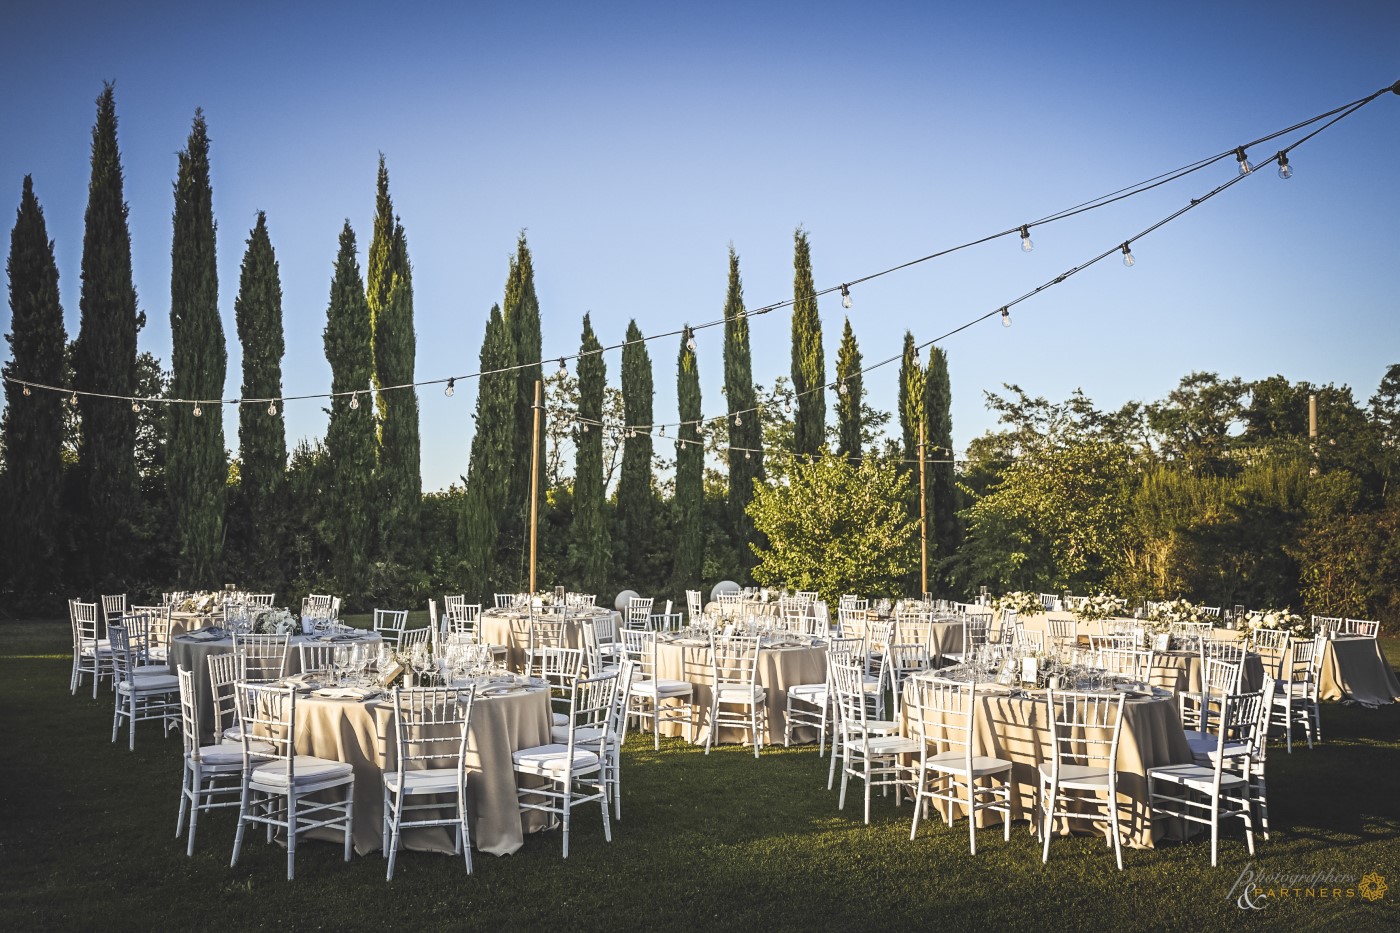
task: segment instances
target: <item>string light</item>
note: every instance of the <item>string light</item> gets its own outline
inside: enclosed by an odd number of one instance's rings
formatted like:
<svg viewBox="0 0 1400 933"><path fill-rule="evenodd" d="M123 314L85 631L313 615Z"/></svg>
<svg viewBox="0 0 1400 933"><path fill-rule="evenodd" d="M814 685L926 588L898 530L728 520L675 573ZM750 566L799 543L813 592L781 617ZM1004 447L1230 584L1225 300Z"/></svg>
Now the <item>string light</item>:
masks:
<svg viewBox="0 0 1400 933"><path fill-rule="evenodd" d="M198 402L196 402L193 408L192 413L194 417L200 417L202 414L202 410Z"/></svg>
<svg viewBox="0 0 1400 933"><path fill-rule="evenodd" d="M1008 328L1013 325L1008 307L1003 306L1000 310L1001 322L1003 326Z"/></svg>
<svg viewBox="0 0 1400 933"><path fill-rule="evenodd" d="M277 406L275 400L270 402L268 408L268 414L274 417L277 413Z"/></svg>
<svg viewBox="0 0 1400 933"><path fill-rule="evenodd" d="M745 460L751 460L751 452L747 448L744 452Z"/></svg>
<svg viewBox="0 0 1400 933"><path fill-rule="evenodd" d="M1240 175L1248 175L1253 169L1247 158L1245 150L1242 146L1235 149L1235 155L1237 159L1239 172Z"/></svg>
<svg viewBox="0 0 1400 933"><path fill-rule="evenodd" d="M567 375L567 367L565 362L565 358L561 356L558 360L559 364L558 372L561 377Z"/></svg>
<svg viewBox="0 0 1400 933"><path fill-rule="evenodd" d="M1293 171L1289 163L1286 152L1281 151L1277 154L1278 166L1278 174L1279 178L1286 180L1292 177Z"/></svg>
<svg viewBox="0 0 1400 933"><path fill-rule="evenodd" d="M75 390L70 397L69 402L70 406L76 407L78 404L78 396Z"/></svg>
<svg viewBox="0 0 1400 933"><path fill-rule="evenodd" d="M838 384L838 393L843 396L846 396L848 393L848 387L844 379Z"/></svg>
<svg viewBox="0 0 1400 933"><path fill-rule="evenodd" d="M1021 250L1028 253L1034 249L1034 245L1030 237L1029 230L1029 225L1022 225L1019 231L1021 239Z"/></svg>
<svg viewBox="0 0 1400 933"><path fill-rule="evenodd" d="M693 330L687 325L685 329L686 331L686 346L688 351L694 353L696 350L696 343Z"/></svg>
<svg viewBox="0 0 1400 933"><path fill-rule="evenodd" d="M444 390L444 395L447 397L452 397L455 393L455 377L453 377L448 379L447 384Z"/></svg>
<svg viewBox="0 0 1400 933"><path fill-rule="evenodd" d="M352 397L349 404L350 410L357 410L360 406L358 399L358 390L352 392Z"/></svg>
<svg viewBox="0 0 1400 933"><path fill-rule="evenodd" d="M131 408L134 413L139 413L142 407L139 400L133 398Z"/></svg>
<svg viewBox="0 0 1400 933"><path fill-rule="evenodd" d="M665 438L665 426L664 424L659 427L659 437Z"/></svg>
<svg viewBox="0 0 1400 933"><path fill-rule="evenodd" d="M842 304L845 309L851 309L853 304L848 284L843 283L840 287L840 293L842 297Z"/></svg>
<svg viewBox="0 0 1400 933"><path fill-rule="evenodd" d="M26 398L31 396L31 391L28 385L26 383L23 387L23 394Z"/></svg>
<svg viewBox="0 0 1400 933"><path fill-rule="evenodd" d="M784 412L789 415L792 415L793 405L792 399L790 396L784 398L783 404Z"/></svg>
<svg viewBox="0 0 1400 933"><path fill-rule="evenodd" d="M737 412L734 417L735 425L738 426L742 426L743 422L742 415Z"/></svg>
<svg viewBox="0 0 1400 933"><path fill-rule="evenodd" d="M1130 249L1130 244L1125 242L1121 248L1123 266L1131 268L1135 263L1135 259Z"/></svg>

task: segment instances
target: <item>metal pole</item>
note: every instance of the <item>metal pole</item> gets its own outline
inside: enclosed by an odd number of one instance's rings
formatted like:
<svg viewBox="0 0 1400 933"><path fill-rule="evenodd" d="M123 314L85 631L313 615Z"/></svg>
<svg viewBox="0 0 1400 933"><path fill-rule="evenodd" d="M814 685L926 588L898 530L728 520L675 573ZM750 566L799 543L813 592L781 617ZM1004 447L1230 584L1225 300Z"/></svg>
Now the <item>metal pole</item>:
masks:
<svg viewBox="0 0 1400 933"><path fill-rule="evenodd" d="M532 467L530 491L531 498L530 509L530 548L529 592L533 594L536 590L537 525L539 469L540 430L542 382L536 379L533 412Z"/></svg>
<svg viewBox="0 0 1400 933"><path fill-rule="evenodd" d="M920 509L921 553L921 593L929 593L927 574L928 555L927 528L927 512L925 470L926 452L925 425L921 420L920 429L919 456Z"/></svg>

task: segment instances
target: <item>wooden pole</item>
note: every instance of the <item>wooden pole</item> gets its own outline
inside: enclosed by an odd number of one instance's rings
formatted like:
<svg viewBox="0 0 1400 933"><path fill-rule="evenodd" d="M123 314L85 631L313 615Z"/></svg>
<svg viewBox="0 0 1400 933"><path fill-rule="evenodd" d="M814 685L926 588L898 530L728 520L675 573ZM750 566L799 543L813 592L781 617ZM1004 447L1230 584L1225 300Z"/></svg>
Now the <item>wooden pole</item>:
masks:
<svg viewBox="0 0 1400 933"><path fill-rule="evenodd" d="M921 420L920 429L919 456L920 509L921 549L921 596L929 592L927 569L928 560L926 484L925 479L925 465L926 457L925 448L926 440L925 435L926 429L925 425Z"/></svg>
<svg viewBox="0 0 1400 933"><path fill-rule="evenodd" d="M541 404L542 382L536 379L533 409L533 427L531 489L529 550L530 554L529 590L532 595L536 590L537 528L540 435Z"/></svg>

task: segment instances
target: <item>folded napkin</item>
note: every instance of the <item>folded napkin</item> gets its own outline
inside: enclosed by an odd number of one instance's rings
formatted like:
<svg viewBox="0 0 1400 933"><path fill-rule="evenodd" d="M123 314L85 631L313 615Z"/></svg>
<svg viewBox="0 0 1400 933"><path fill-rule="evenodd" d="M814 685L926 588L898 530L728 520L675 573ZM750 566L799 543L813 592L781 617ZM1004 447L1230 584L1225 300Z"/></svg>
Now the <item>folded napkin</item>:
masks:
<svg viewBox="0 0 1400 933"><path fill-rule="evenodd" d="M201 629L185 633L180 637L195 641L211 641L221 639L225 637L222 631L218 631L206 629Z"/></svg>
<svg viewBox="0 0 1400 933"><path fill-rule="evenodd" d="M323 698L356 700L363 701L379 695L383 692L379 688L365 687L326 687L314 691L315 696Z"/></svg>

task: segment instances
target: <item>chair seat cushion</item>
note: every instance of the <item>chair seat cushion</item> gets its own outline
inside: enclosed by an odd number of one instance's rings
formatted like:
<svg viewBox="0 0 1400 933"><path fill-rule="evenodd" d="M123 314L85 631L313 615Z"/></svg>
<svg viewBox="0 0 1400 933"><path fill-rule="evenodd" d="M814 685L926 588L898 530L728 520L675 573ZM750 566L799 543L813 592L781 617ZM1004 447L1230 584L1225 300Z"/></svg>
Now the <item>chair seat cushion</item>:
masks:
<svg viewBox="0 0 1400 933"><path fill-rule="evenodd" d="M762 702L766 697L766 692L763 687L756 684L750 687L741 685L721 685L714 691L719 702L728 703L741 703Z"/></svg>
<svg viewBox="0 0 1400 933"><path fill-rule="evenodd" d="M886 756L909 753L914 754L919 753L919 743L915 740L896 735L868 735L864 737L848 738L844 744L851 748L861 751L870 756Z"/></svg>
<svg viewBox="0 0 1400 933"><path fill-rule="evenodd" d="M458 776L456 768L433 768L407 771L403 775L404 792L410 795L428 793L454 793L458 787ZM399 776L396 770L384 772L383 778L384 786L394 793L400 793Z"/></svg>
<svg viewBox="0 0 1400 933"><path fill-rule="evenodd" d="M596 747L598 743L603 737L604 731L601 727L593 726L580 726L575 733L575 740L576 746L587 746ZM567 725L560 726L556 725L551 729L551 739L553 743L567 745L569 738L569 729Z"/></svg>
<svg viewBox="0 0 1400 933"><path fill-rule="evenodd" d="M802 684L788 687L787 694L790 699L798 699L818 705L824 704L829 696L829 692L826 684Z"/></svg>
<svg viewBox="0 0 1400 933"><path fill-rule="evenodd" d="M297 755L293 760L294 782L297 787L354 779L351 764L310 756ZM286 788L288 784L288 769L284 760L275 760L254 768L251 778L255 785Z"/></svg>
<svg viewBox="0 0 1400 933"><path fill-rule="evenodd" d="M171 692L179 692L179 680L175 675L149 673L151 674L133 673L129 680L119 683L117 687L118 692L125 693L133 692L140 694Z"/></svg>
<svg viewBox="0 0 1400 933"><path fill-rule="evenodd" d="M952 751L929 756L924 765L926 769L950 774L961 775L969 774L966 756L961 752ZM1010 770L1013 764L1009 761L989 756L973 755L971 763L971 775L976 777Z"/></svg>
<svg viewBox="0 0 1400 933"><path fill-rule="evenodd" d="M1107 788L1109 781L1109 770L1107 766L1081 765L1061 765L1059 773L1059 785L1064 788L1077 788L1086 789ZM1040 768L1041 779L1047 784L1052 778L1052 767L1050 763L1041 763Z"/></svg>
<svg viewBox="0 0 1400 933"><path fill-rule="evenodd" d="M1148 775L1150 779L1177 783L1198 790L1208 790L1213 786L1215 773L1213 768L1196 764L1179 764L1149 769ZM1221 788L1227 789L1246 784L1248 780L1242 776L1226 772L1221 775Z"/></svg>
<svg viewBox="0 0 1400 933"><path fill-rule="evenodd" d="M243 751L241 745L222 744L199 747L197 752L201 767L207 770L216 769L234 770L241 767L243 762ZM260 743L266 745L266 753L272 753L272 747L266 743Z"/></svg>
<svg viewBox="0 0 1400 933"><path fill-rule="evenodd" d="M633 681L629 692L633 695L651 697L659 696L663 697L686 696L693 694L693 685L688 682L663 679L653 679L647 680Z"/></svg>
<svg viewBox="0 0 1400 933"><path fill-rule="evenodd" d="M512 758L515 769L524 773L550 776L564 774L570 771L577 772L589 771L599 767L599 758L594 752L575 747L571 761L567 744L559 743L523 749L512 754Z"/></svg>
<svg viewBox="0 0 1400 933"><path fill-rule="evenodd" d="M1218 737L1213 735L1201 733L1195 730L1185 730L1186 738L1194 757L1198 759L1211 759L1216 755L1218 746ZM1227 741L1224 746L1224 757L1228 759L1245 756L1253 752L1251 743L1233 742Z"/></svg>
<svg viewBox="0 0 1400 933"><path fill-rule="evenodd" d="M551 714L553 726L564 726L566 729L569 723L569 718L568 714L560 712L552 712Z"/></svg>

